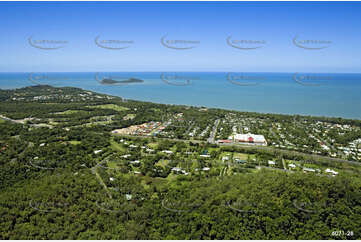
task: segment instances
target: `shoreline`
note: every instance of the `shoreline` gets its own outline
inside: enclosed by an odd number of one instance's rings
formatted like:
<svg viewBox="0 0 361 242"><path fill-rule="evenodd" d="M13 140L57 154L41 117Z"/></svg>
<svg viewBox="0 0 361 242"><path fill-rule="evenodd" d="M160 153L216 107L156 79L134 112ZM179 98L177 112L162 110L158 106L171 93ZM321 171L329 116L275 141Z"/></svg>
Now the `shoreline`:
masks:
<svg viewBox="0 0 361 242"><path fill-rule="evenodd" d="M237 110L228 108L220 107L209 106L199 105L193 105L174 103L165 103L153 101L146 100L132 99L124 98L124 97L104 92L101 92L98 90L95 91L83 88L70 86L54 87L50 85L31 85L18 88L12 88L6 89L0 88L0 91L13 91L28 88L44 86L48 86L52 88L72 88L79 89L85 91L90 91L98 94L111 96L112 97L120 98L123 100L139 102L143 102L163 105L178 106L201 108L220 110L231 112L236 112L252 114L271 116L278 115L290 117L294 117L312 119L317 119L321 120L328 119L335 121L339 120L352 121L359 121L361 126L361 118L351 118L339 116L316 115L308 114L301 114L297 113L293 114L289 113L264 112L244 110Z"/></svg>

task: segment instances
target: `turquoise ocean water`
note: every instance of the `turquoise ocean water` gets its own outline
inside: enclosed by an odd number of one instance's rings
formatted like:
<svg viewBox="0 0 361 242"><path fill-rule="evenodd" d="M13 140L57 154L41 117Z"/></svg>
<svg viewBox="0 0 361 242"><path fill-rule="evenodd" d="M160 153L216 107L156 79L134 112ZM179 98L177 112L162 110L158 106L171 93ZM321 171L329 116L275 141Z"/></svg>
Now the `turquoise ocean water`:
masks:
<svg viewBox="0 0 361 242"><path fill-rule="evenodd" d="M57 87L70 86L122 97L128 99L147 101L168 104L177 104L212 107L243 111L270 113L293 114L361 119L361 74L303 73L235 73L213 72L129 72L121 72L95 73L91 72L73 73L63 73L0 73L0 89L7 89L19 88L39 84L47 84ZM144 83L137 83L118 85L105 85L100 82L105 78L110 78L117 81L127 80L131 78L143 79Z"/></svg>

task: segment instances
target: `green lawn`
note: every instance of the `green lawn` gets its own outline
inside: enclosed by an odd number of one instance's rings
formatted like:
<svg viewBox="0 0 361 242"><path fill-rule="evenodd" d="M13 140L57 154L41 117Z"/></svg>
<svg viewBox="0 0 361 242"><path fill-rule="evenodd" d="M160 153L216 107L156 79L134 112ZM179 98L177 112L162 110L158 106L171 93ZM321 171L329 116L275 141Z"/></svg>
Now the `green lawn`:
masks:
<svg viewBox="0 0 361 242"><path fill-rule="evenodd" d="M110 109L121 112L121 111L125 111L130 109L122 106L121 106L113 104L106 104L104 105L88 106L85 107L89 108L93 108L106 109Z"/></svg>
<svg viewBox="0 0 361 242"><path fill-rule="evenodd" d="M158 147L158 143L155 142L147 144L147 146L151 148L152 149L156 149Z"/></svg>
<svg viewBox="0 0 361 242"><path fill-rule="evenodd" d="M234 158L238 158L242 160L247 160L248 156L248 154L240 153L234 153L234 157L233 155Z"/></svg>
<svg viewBox="0 0 361 242"><path fill-rule="evenodd" d="M69 141L69 144L76 145L83 143L80 141L73 140L75 141Z"/></svg>
<svg viewBox="0 0 361 242"><path fill-rule="evenodd" d="M164 167L170 162L167 160L160 160L155 164L162 167Z"/></svg>
<svg viewBox="0 0 361 242"><path fill-rule="evenodd" d="M75 113L84 112L86 111L78 110L67 110L63 112L59 112L55 114L60 115L70 115Z"/></svg>
<svg viewBox="0 0 361 242"><path fill-rule="evenodd" d="M119 161L108 161L107 164L109 168L119 168L118 163L119 165Z"/></svg>
<svg viewBox="0 0 361 242"><path fill-rule="evenodd" d="M110 141L111 147L112 149L117 151L124 152L127 150L121 145L113 140Z"/></svg>

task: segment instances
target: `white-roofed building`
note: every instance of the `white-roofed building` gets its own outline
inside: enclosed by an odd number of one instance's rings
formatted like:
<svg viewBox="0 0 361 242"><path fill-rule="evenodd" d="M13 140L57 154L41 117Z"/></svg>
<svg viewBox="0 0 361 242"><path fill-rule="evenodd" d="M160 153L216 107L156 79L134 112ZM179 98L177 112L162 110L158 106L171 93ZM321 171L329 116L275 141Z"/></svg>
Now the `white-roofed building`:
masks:
<svg viewBox="0 0 361 242"><path fill-rule="evenodd" d="M304 166L303 171L308 172L314 172L317 170L310 168L305 167Z"/></svg>
<svg viewBox="0 0 361 242"><path fill-rule="evenodd" d="M287 165L291 168L296 168L296 165L291 163L292 164Z"/></svg>
<svg viewBox="0 0 361 242"><path fill-rule="evenodd" d="M242 143L246 143L253 144L262 145L266 146L267 144L267 143L264 136L263 135L259 135L248 133L246 134L236 134L234 135L229 137L229 139L233 139L234 141Z"/></svg>
<svg viewBox="0 0 361 242"><path fill-rule="evenodd" d="M327 173L333 173L331 174L336 175L339 173L331 169L328 168L324 171Z"/></svg>

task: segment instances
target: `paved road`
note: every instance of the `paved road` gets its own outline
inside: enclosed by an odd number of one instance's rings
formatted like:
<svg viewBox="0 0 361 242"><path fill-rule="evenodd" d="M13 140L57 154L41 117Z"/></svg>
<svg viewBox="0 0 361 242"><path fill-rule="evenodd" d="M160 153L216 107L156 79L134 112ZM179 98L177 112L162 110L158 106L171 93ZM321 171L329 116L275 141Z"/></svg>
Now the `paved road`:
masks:
<svg viewBox="0 0 361 242"><path fill-rule="evenodd" d="M210 134L210 136L207 140L207 142L214 144L215 142L215 137L216 133L220 120L221 119L217 119L214 124L213 128Z"/></svg>
<svg viewBox="0 0 361 242"><path fill-rule="evenodd" d="M282 162L284 169L284 170L288 170L287 169L284 159L282 157Z"/></svg>
<svg viewBox="0 0 361 242"><path fill-rule="evenodd" d="M96 177L99 182L104 188L110 199L112 199L112 196L108 189L108 188L97 171L98 164L95 165L95 166L91 168L92 173L96 175Z"/></svg>
<svg viewBox="0 0 361 242"><path fill-rule="evenodd" d="M31 120L33 118L29 118L21 120L17 120L11 119L2 115L0 115L0 119L4 119L3 120L18 124L25 124L26 119L27 120ZM43 127L47 126L47 127L51 128L54 126L46 124L45 125L43 124L29 124L30 127Z"/></svg>

